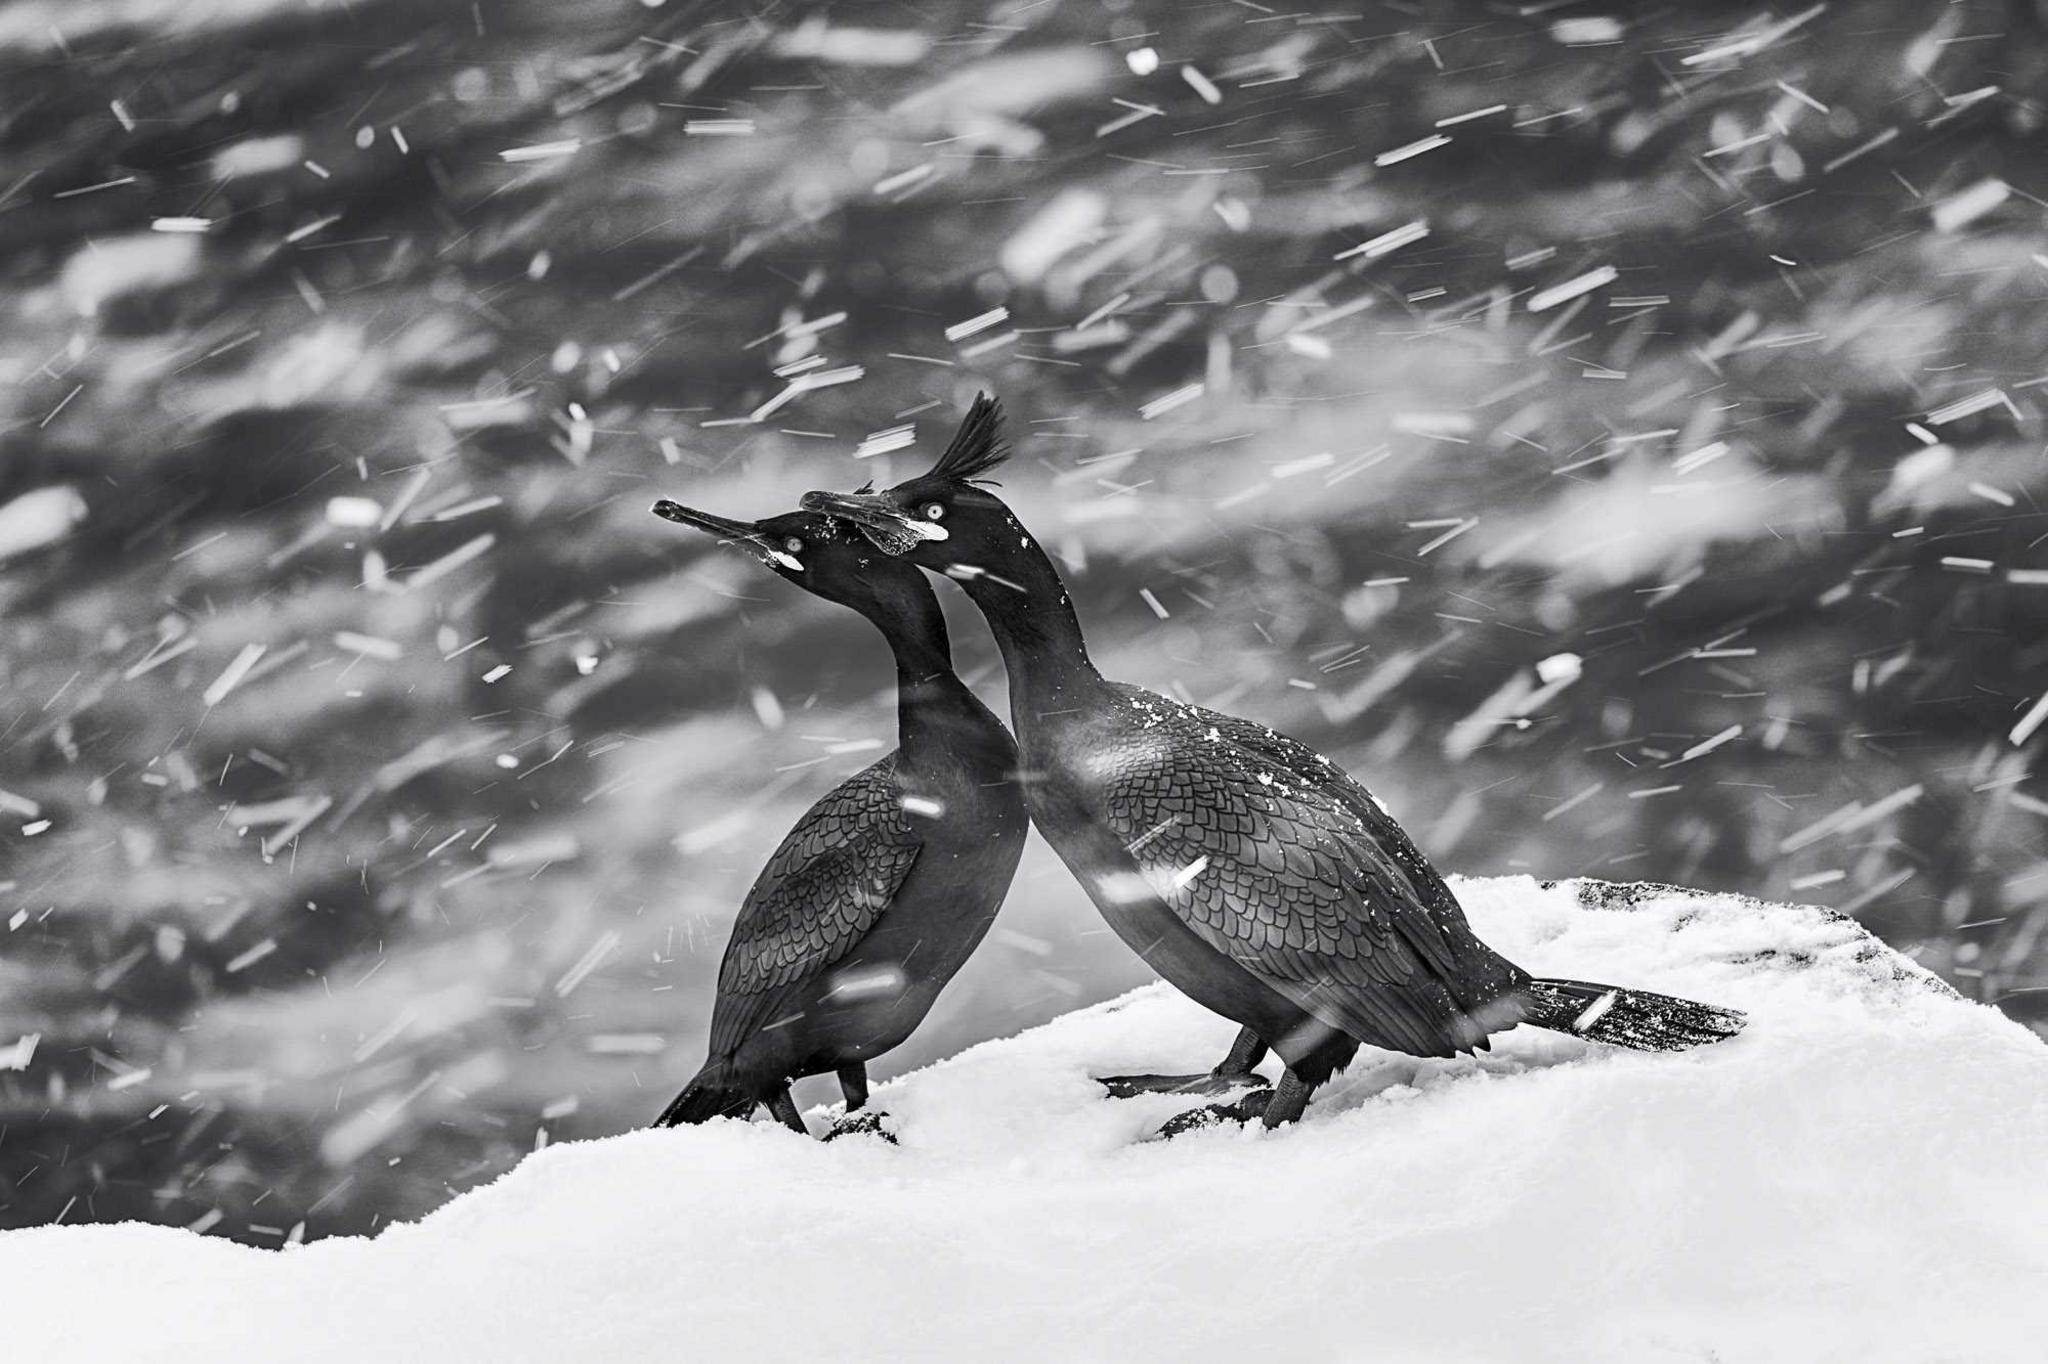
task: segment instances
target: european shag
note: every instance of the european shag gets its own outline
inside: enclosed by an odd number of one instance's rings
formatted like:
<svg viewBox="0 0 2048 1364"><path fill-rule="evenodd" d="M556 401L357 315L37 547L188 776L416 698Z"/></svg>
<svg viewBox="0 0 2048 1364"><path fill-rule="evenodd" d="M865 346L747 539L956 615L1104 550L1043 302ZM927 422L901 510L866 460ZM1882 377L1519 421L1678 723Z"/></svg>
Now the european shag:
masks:
<svg viewBox="0 0 2048 1364"><path fill-rule="evenodd" d="M881 550L955 579L985 614L1006 665L1029 814L1120 938L1183 993L1244 1027L1228 1058L1207 1077L1133 1077L1107 1082L1115 1092L1175 1088L1217 1090L1250 1082L1268 1047L1286 1063L1278 1089L1254 1091L1234 1105L1184 1114L1167 1128L1259 1113L1269 1127L1298 1118L1313 1091L1366 1044L1427 1057L1486 1048L1488 1035L1522 1022L1641 1050L1677 1050L1733 1036L1745 1019L1736 1011L1600 984L1534 978L1477 938L1450 889L1384 807L1359 783L1321 754L1264 726L1102 678L1090 660L1074 610L1052 561L981 479L1007 457L998 402L983 394L931 471L880 493L806 495L803 506L854 521Z"/></svg>
<svg viewBox="0 0 2048 1364"><path fill-rule="evenodd" d="M789 1093L791 1080L836 1071L850 1116L868 1099L866 1062L905 1041L988 931L1009 886L1028 830L1011 735L954 672L941 607L925 575L908 562L879 553L849 526L813 512L796 512L753 523L733 522L663 500L654 513L734 542L797 587L856 610L881 630L895 655L900 747L822 797L790 830L753 885L738 915L720 970L706 1063L657 1120L657 1125L699 1123L718 1115L748 1117L759 1103L796 1132L807 1131ZM835 1127L877 1130L871 1114Z"/></svg>

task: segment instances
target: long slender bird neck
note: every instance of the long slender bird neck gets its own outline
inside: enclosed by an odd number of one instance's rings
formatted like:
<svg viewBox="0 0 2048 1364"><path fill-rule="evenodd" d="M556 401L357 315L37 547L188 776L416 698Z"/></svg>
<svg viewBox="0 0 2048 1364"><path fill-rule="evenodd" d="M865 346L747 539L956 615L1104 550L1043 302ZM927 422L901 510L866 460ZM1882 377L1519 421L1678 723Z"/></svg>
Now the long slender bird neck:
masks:
<svg viewBox="0 0 2048 1364"><path fill-rule="evenodd" d="M886 621L877 620L894 653L898 701L899 751L911 766L935 769L971 756L961 751L987 731L999 731L1000 726L953 669L947 628L936 597L927 589L913 608Z"/></svg>
<svg viewBox="0 0 2048 1364"><path fill-rule="evenodd" d="M908 694L926 679L942 674L950 676L953 671L948 630L935 595L928 591L908 609L901 607L887 619L876 619L893 652L900 693Z"/></svg>
<svg viewBox="0 0 2048 1364"><path fill-rule="evenodd" d="M913 768L929 771L957 767L979 755L978 751L999 739L1007 748L1007 739L995 718L949 665L942 670L918 675L898 668L899 751Z"/></svg>
<svg viewBox="0 0 2048 1364"><path fill-rule="evenodd" d="M1035 541L1020 533L1015 544L1006 547L998 563L983 573L961 579L964 589L982 610L1001 653L1009 680L1014 721L1020 739L1046 719L1084 707L1103 683L1088 654L1081 627L1064 584L1052 562Z"/></svg>

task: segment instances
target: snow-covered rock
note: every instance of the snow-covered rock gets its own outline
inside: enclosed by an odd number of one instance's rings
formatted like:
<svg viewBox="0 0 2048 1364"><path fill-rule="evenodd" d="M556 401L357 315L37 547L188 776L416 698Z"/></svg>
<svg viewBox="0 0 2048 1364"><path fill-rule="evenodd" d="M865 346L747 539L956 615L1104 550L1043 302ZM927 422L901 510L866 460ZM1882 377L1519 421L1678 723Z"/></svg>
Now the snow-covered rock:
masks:
<svg viewBox="0 0 2048 1364"><path fill-rule="evenodd" d="M1429 1063L1368 1052L1290 1130L1212 1130L1163 1144L1140 1141L1186 1099L1109 1100L1091 1074L1207 1067L1233 1030L1160 985L973 1049L876 1091L902 1141L806 1142L777 1127L726 1122L551 1148L417 1224L270 1253L149 1225L43 1228L0 1235L0 1330L8 1358L35 1361L856 1359L1553 1361L1968 1360L2033 1357L2048 1319L2048 1050L2021 1027L1951 991L1846 921L1816 910L1647 888L1503 879L1457 885L1481 933L1531 969L1652 988L1746 1008L1752 1027L1735 1042L1680 1056L1625 1054L1522 1028L1481 1058Z"/></svg>

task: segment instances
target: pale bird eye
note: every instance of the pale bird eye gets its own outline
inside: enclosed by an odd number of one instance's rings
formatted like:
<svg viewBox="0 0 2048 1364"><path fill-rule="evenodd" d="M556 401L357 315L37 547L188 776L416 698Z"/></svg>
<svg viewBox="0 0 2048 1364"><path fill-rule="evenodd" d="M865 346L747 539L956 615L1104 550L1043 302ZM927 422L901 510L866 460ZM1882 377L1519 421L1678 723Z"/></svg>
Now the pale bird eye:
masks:
<svg viewBox="0 0 2048 1364"><path fill-rule="evenodd" d="M942 519L945 513L945 507L941 504L935 502L925 505L923 512L924 519L935 521Z"/></svg>
<svg viewBox="0 0 2048 1364"><path fill-rule="evenodd" d="M796 554L803 550L805 544L801 538L792 536L786 538L783 542L783 549L792 554Z"/></svg>

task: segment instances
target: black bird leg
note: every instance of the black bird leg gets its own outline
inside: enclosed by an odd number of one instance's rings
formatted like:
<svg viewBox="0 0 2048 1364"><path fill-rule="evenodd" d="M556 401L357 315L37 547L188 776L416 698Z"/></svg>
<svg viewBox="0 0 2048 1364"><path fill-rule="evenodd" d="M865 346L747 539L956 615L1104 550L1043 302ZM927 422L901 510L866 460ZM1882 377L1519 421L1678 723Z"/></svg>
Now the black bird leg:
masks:
<svg viewBox="0 0 2048 1364"><path fill-rule="evenodd" d="M1299 1120L1309 1101L1312 1091L1311 1086L1302 1080L1292 1068L1285 1069L1280 1081L1260 1115L1264 1125L1269 1129Z"/></svg>
<svg viewBox="0 0 2048 1364"><path fill-rule="evenodd" d="M864 1063L852 1062L837 1068L837 1076L845 1102L845 1111L850 1114L864 1107L869 1097L868 1081Z"/></svg>
<svg viewBox="0 0 2048 1364"><path fill-rule="evenodd" d="M1139 1075L1096 1077L1113 1097L1128 1098L1143 1093L1170 1092L1179 1093L1218 1094L1249 1085L1265 1086L1266 1082L1254 1069L1265 1056L1268 1047L1251 1028L1241 1028L1227 1056L1210 1073L1194 1075Z"/></svg>
<svg viewBox="0 0 2048 1364"><path fill-rule="evenodd" d="M1240 1031L1225 1059L1211 1073L1228 1077L1254 1077L1256 1066L1264 1059L1268 1049L1266 1045L1252 1029L1244 1027Z"/></svg>
<svg viewBox="0 0 2048 1364"><path fill-rule="evenodd" d="M788 1084L782 1084L766 1098L766 1105L774 1118L797 1133L809 1136L809 1131L795 1105Z"/></svg>
<svg viewBox="0 0 2048 1364"><path fill-rule="evenodd" d="M892 1145L898 1144L897 1139L884 1124L888 1116L885 1112L865 1107L869 1096L867 1078L864 1063L852 1062L836 1069L845 1100L845 1113L822 1138L826 1143L847 1135L875 1135Z"/></svg>

